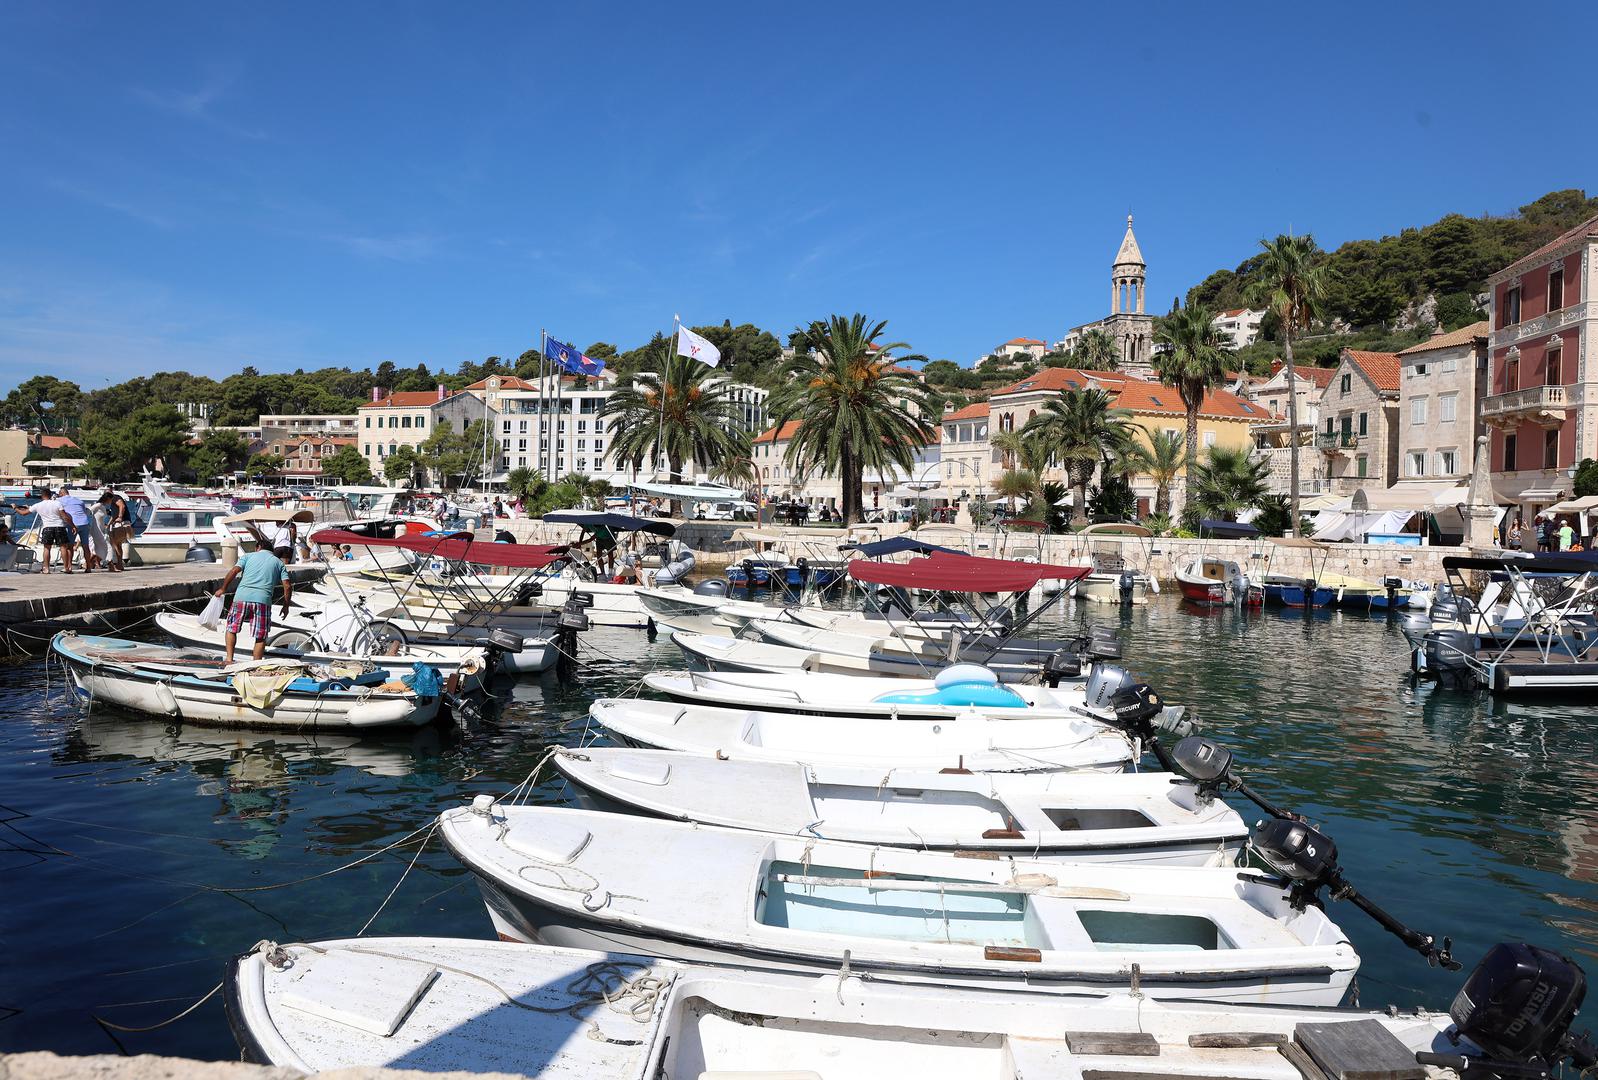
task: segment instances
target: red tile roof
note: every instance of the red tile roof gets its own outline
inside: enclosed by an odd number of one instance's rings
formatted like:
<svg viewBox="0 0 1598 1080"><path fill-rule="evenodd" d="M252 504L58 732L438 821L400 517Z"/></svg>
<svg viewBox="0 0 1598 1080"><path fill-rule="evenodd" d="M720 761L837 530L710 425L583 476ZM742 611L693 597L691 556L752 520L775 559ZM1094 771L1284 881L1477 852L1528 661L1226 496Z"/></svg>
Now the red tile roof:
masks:
<svg viewBox="0 0 1598 1080"><path fill-rule="evenodd" d="M991 409L989 402L978 402L951 413L945 413L941 419L945 422L989 417Z"/></svg>
<svg viewBox="0 0 1598 1080"><path fill-rule="evenodd" d="M1023 337L1019 337L1010 340L1005 343L1007 345L1042 345L1046 344L1042 340Z"/></svg>
<svg viewBox="0 0 1598 1080"><path fill-rule="evenodd" d="M1223 311L1219 317L1234 317L1242 314L1249 309L1230 309Z"/></svg>
<svg viewBox="0 0 1598 1080"><path fill-rule="evenodd" d="M538 385L516 376L503 374L500 378L499 390L513 390L538 391ZM486 390L488 386L488 377L468 386L466 390Z"/></svg>
<svg viewBox="0 0 1598 1080"><path fill-rule="evenodd" d="M1388 391L1397 391L1400 386L1401 367L1398 354L1345 349L1341 355L1359 367L1379 390Z"/></svg>
<svg viewBox="0 0 1598 1080"><path fill-rule="evenodd" d="M1397 355L1404 356L1445 348L1471 344L1475 339L1484 339L1490 334L1490 322L1483 320L1453 331L1433 336L1427 340L1403 350Z"/></svg>
<svg viewBox="0 0 1598 1080"><path fill-rule="evenodd" d="M1031 376L1009 385L992 391L989 398L1018 393L1061 391L1069 389L1080 389L1096 382L1104 385L1105 390L1113 391L1116 386L1132 377L1118 372L1102 371L1089 371L1059 367L1046 367Z"/></svg>
<svg viewBox="0 0 1598 1080"><path fill-rule="evenodd" d="M78 445L69 437L64 435L39 434L32 437L32 443L35 447L50 449L78 449Z"/></svg>
<svg viewBox="0 0 1598 1080"><path fill-rule="evenodd" d="M1497 272L1492 277L1496 278L1521 272L1544 260L1554 251L1574 241L1585 238L1598 240L1598 216L1594 216Z"/></svg>
<svg viewBox="0 0 1598 1080"><path fill-rule="evenodd" d="M800 421L793 420L783 423L780 427L775 426L766 430L754 438L753 442L757 443L781 441L790 439L796 434L800 427Z"/></svg>
<svg viewBox="0 0 1598 1080"><path fill-rule="evenodd" d="M1115 407L1138 413L1156 413L1185 415L1185 408L1175 387L1133 379L1124 384L1114 402ZM1226 391L1214 390L1205 395L1198 412L1201 417L1255 421L1262 421L1270 417L1268 410Z"/></svg>
<svg viewBox="0 0 1598 1080"><path fill-rule="evenodd" d="M438 393L434 391L392 393L380 401L363 403L359 408L363 409L392 407L405 408L417 408L430 406L439 400ZM446 396L453 396L454 391L446 391Z"/></svg>

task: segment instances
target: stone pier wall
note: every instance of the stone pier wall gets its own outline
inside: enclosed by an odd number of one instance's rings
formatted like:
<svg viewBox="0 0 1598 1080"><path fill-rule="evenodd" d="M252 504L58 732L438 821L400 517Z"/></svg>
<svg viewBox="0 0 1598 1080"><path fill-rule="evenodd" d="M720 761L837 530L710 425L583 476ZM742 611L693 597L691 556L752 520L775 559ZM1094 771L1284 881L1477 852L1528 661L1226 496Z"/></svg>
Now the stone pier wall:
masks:
<svg viewBox="0 0 1598 1080"><path fill-rule="evenodd" d="M1315 549L1284 547L1266 541L1160 538L1118 541L1109 537L1091 537L1095 551L1120 546L1127 562L1139 568L1147 561L1149 570L1164 583L1174 579L1174 568L1203 553L1231 559L1256 578L1267 572L1302 578L1312 574L1333 573L1380 582L1387 575L1437 584L1444 580L1443 557L1471 553L1460 547L1408 547L1392 545L1334 544ZM1036 537L1021 533L1006 534L929 525L914 535L927 542L992 557L1037 558L1060 564L1085 564L1088 560L1083 538L1070 535ZM751 526L738 523L693 521L681 524L677 536L695 552L699 574L718 572L748 549L731 541L734 530ZM558 543L574 536L571 526L524 520L512 523L512 530L521 542ZM845 534L840 528L835 535L817 536L766 524L762 529L793 534L830 556ZM858 540L879 539L906 531L902 523L856 528L855 535Z"/></svg>

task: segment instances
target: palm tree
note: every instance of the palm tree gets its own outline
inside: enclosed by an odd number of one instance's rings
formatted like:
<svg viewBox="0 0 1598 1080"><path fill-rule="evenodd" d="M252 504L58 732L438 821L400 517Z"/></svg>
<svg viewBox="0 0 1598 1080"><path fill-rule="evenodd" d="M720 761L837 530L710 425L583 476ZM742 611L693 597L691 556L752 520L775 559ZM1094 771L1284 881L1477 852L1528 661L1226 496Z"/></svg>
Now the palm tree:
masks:
<svg viewBox="0 0 1598 1080"><path fill-rule="evenodd" d="M997 494L1009 503L1011 510L1015 509L1018 502L1029 505L1037 499L1041 491L1038 475L1030 470L1023 468L1008 470L1001 474L996 482Z"/></svg>
<svg viewBox="0 0 1598 1080"><path fill-rule="evenodd" d="M1132 428L1125 412L1113 408L1111 394L1096 388L1066 390L1029 420L1022 430L1023 437L1035 442L1046 461L1057 462L1063 466L1073 487L1073 523L1086 523L1086 490L1095 470L1124 452L1134 439Z"/></svg>
<svg viewBox="0 0 1598 1080"><path fill-rule="evenodd" d="M1195 488L1193 507L1204 517L1235 521L1240 511L1258 507L1266 495L1269 468L1266 459L1254 457L1246 447L1239 448L1212 446L1206 450L1205 456L1190 473L1191 482Z"/></svg>
<svg viewBox="0 0 1598 1080"><path fill-rule="evenodd" d="M1156 495L1153 513L1169 517L1171 505L1170 488L1176 477L1189 463L1185 440L1177 434L1150 430L1147 434L1147 444L1138 443L1123 463L1125 472L1148 475L1156 485Z"/></svg>
<svg viewBox="0 0 1598 1080"><path fill-rule="evenodd" d="M990 435L990 446L1001 452L1006 469L1013 467L1041 475L1046 465L1045 456L1039 453L1041 448L1037 439L1026 436L1024 431L996 431Z"/></svg>
<svg viewBox="0 0 1598 1080"><path fill-rule="evenodd" d="M1072 354L1072 362L1078 369L1115 371L1119 368L1120 346L1114 335L1102 329L1092 329L1084 332Z"/></svg>
<svg viewBox="0 0 1598 1080"><path fill-rule="evenodd" d="M713 463L707 473L709 480L733 487L740 487L747 491L759 486L759 471L752 458L752 451L746 443L739 452L722 458Z"/></svg>
<svg viewBox="0 0 1598 1080"><path fill-rule="evenodd" d="M934 413L928 391L911 370L894 365L888 354L893 350L909 348L905 343L882 344L878 340L887 325L858 314L848 317L836 315L795 332L798 345L768 403L774 424L795 420L799 423L785 454L785 464L801 472L820 467L842 480L842 514L846 524L860 521L864 472L869 469L881 472L895 466L907 473L913 471L916 451L931 440L936 428L924 418Z"/></svg>
<svg viewBox="0 0 1598 1080"><path fill-rule="evenodd" d="M1186 416L1186 454L1190 460L1198 457L1198 415L1207 392L1224 380L1226 372L1226 354L1219 345L1219 334L1213 323L1213 313L1203 305L1192 304L1173 310L1156 329L1156 341L1168 347L1154 355L1153 363L1161 382L1176 388L1183 403ZM1185 489L1185 505L1192 505L1195 491L1194 473L1189 469Z"/></svg>
<svg viewBox="0 0 1598 1080"><path fill-rule="evenodd" d="M1274 241L1260 240L1263 251L1255 280L1248 290L1248 301L1274 311L1279 319L1283 340L1288 402L1291 515L1288 536L1296 535L1299 519L1299 451L1295 365L1293 350L1294 338L1322 316L1326 290L1326 279L1318 247L1311 236L1279 235Z"/></svg>
<svg viewBox="0 0 1598 1080"><path fill-rule="evenodd" d="M663 454L668 464L670 481L680 479L685 465L703 467L740 454L747 455L747 438L736 425L742 411L731 399L728 380L713 378L713 369L698 361L677 355L669 340L662 339L650 370L639 371L631 382L615 390L606 408L612 440L610 454L617 463L638 471L646 460L657 461ZM673 500L673 513L681 515L680 500Z"/></svg>

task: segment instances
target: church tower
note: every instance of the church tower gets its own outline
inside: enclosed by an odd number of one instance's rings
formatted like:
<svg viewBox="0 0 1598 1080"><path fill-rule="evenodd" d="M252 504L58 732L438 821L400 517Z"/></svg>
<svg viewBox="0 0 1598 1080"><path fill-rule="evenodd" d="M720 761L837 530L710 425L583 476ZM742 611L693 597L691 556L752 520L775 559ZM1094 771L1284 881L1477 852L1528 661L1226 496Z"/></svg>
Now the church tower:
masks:
<svg viewBox="0 0 1598 1080"><path fill-rule="evenodd" d="M1133 231L1133 217L1130 213L1127 218L1127 229L1112 267L1112 277L1113 289L1111 314L1132 313L1143 314L1146 266Z"/></svg>
<svg viewBox="0 0 1598 1080"><path fill-rule="evenodd" d="M1112 265L1112 312L1103 325L1117 340L1120 347L1120 370L1148 379L1154 373L1151 362L1153 319L1145 311L1146 265L1133 230L1133 216L1128 214L1125 234Z"/></svg>

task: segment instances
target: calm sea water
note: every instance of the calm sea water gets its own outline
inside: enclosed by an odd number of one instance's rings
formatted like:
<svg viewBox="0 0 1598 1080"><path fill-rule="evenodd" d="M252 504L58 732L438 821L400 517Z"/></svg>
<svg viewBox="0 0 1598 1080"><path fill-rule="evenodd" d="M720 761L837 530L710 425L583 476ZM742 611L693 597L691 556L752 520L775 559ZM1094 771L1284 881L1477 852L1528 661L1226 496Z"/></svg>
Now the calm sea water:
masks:
<svg viewBox="0 0 1598 1080"><path fill-rule="evenodd" d="M505 687L497 714L464 730L381 738L295 738L183 728L105 710L83 718L41 660L0 667L0 1011L0 1051L115 1052L95 1016L138 1027L171 1017L217 983L225 960L264 938L285 941L354 934L400 879L412 851L396 850L349 871L316 877L426 825L440 809L517 784L552 744L576 740L593 696L624 693L644 671L683 666L676 648L638 632L598 631L586 636L587 668L569 685L548 678ZM1082 605L1063 622L1109 621L1122 629L1129 665L1201 716L1208 734L1233 746L1246 776L1266 795L1308 814L1337 840L1348 877L1368 895L1425 931L1450 934L1467 969L1493 941L1523 938L1567 951L1598 971L1598 789L1592 707L1504 702L1411 684L1397 627L1362 617L1195 612L1169 597L1123 616ZM491 935L489 921L467 875L436 845L428 849L372 927L372 934ZM1331 907L1365 958L1358 984L1362 1003L1446 1007L1460 976L1432 970L1353 908ZM217 997L182 1021L155 1032L118 1035L127 1051L225 1059L237 1056ZM549 802L564 797L552 781L540 793Z"/></svg>

